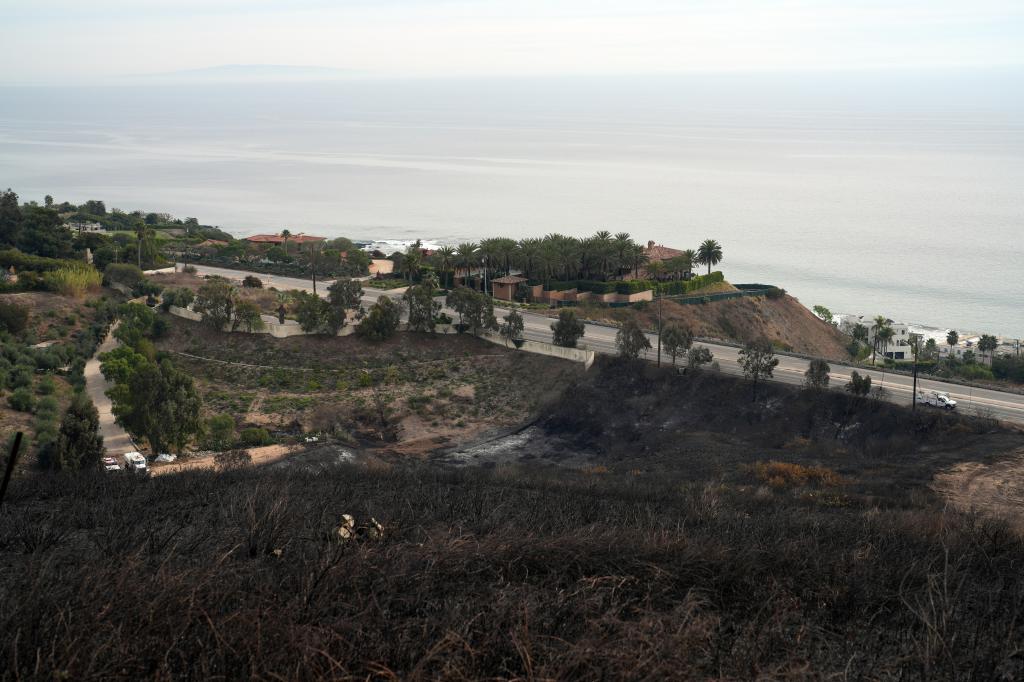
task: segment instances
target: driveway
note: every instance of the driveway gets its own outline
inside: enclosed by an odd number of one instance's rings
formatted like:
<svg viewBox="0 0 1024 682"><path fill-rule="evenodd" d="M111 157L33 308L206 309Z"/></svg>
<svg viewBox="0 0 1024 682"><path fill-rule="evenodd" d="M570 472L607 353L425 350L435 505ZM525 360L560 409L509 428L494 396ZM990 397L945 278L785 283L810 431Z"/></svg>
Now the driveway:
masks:
<svg viewBox="0 0 1024 682"><path fill-rule="evenodd" d="M131 438L125 430L115 422L111 401L105 392L113 385L105 379L100 369L99 355L119 347L120 343L113 335L112 328L91 359L87 361L84 372L87 393L99 412L99 430L103 438L107 455L119 458L123 454L137 449Z"/></svg>

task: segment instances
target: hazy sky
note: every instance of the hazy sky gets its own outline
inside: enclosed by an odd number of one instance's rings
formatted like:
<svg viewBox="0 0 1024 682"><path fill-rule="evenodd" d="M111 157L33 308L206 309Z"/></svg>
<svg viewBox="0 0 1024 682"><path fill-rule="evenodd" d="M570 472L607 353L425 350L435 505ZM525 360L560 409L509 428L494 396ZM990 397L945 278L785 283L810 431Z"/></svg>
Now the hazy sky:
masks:
<svg viewBox="0 0 1024 682"><path fill-rule="evenodd" d="M0 82L68 82L232 64L316 65L352 70L366 75L405 76L666 73L696 71L1024 66L1024 0L305 0L0 0Z"/></svg>

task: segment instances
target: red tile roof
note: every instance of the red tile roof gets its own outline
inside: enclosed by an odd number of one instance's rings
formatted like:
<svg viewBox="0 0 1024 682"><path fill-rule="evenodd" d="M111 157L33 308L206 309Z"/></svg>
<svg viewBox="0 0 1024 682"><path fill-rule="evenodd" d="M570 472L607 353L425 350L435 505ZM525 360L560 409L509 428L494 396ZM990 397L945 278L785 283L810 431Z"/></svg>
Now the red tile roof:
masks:
<svg viewBox="0 0 1024 682"><path fill-rule="evenodd" d="M262 234L260 235L255 235L245 238L248 242L256 243L284 244L285 240L281 235L273 234ZM313 242L325 241L325 237L312 236L301 234L289 236L287 241L299 244Z"/></svg>
<svg viewBox="0 0 1024 682"><path fill-rule="evenodd" d="M656 244L652 240L644 251L647 256L649 262L667 260L681 255L684 251Z"/></svg>
<svg viewBox="0 0 1024 682"><path fill-rule="evenodd" d="M492 284L517 284L528 281L527 278L522 277L518 276L505 276L500 278L492 280Z"/></svg>

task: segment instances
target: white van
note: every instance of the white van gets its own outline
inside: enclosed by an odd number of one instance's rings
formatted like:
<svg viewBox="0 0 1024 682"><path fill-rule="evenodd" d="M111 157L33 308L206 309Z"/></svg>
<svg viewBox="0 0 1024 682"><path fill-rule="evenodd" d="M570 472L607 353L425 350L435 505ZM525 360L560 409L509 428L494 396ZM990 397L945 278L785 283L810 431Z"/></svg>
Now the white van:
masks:
<svg viewBox="0 0 1024 682"><path fill-rule="evenodd" d="M132 452L125 453L123 457L125 465L125 469L130 472L137 473L148 473L148 469L146 459L141 453L134 451Z"/></svg>

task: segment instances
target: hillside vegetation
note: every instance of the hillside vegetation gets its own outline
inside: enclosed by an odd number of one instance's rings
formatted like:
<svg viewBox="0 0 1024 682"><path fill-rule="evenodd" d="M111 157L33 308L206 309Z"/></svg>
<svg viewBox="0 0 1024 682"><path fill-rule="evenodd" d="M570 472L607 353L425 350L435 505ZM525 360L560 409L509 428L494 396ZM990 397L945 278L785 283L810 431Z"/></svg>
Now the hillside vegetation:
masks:
<svg viewBox="0 0 1024 682"><path fill-rule="evenodd" d="M748 297L700 304L682 305L669 300L664 300L662 313L665 323L677 322L689 328L696 336L742 343L762 338L772 340L778 348L839 361L849 360L847 346L850 341L833 326L822 321L792 296L784 295L778 298ZM658 303L651 303L642 308L611 308L583 305L579 308L580 316L590 319L609 322L617 324L631 318L638 320L645 328L656 329L658 322Z"/></svg>
<svg viewBox="0 0 1024 682"><path fill-rule="evenodd" d="M114 678L521 678L606 679L823 676L1012 679L1024 673L1019 651L1024 545L1001 525L930 509L838 509L755 495L727 486L686 484L667 478L649 481L566 473L541 476L511 470L442 472L422 468L386 471L341 467L320 473L196 472L146 481L98 476L18 481L0 525L0 666L13 677ZM345 513L382 522L385 538L344 542L334 533Z"/></svg>

